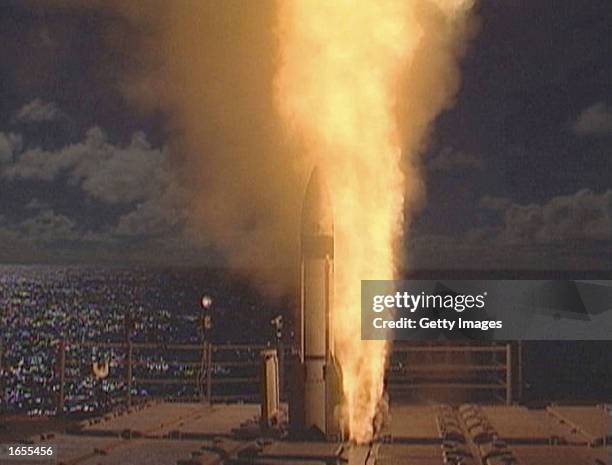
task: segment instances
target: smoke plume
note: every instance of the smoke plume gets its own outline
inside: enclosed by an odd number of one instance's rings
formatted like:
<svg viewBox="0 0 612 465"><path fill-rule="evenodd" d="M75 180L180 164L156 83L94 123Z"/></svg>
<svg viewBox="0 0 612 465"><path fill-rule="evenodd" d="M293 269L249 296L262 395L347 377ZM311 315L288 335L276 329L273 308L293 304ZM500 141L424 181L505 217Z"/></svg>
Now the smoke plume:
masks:
<svg viewBox="0 0 612 465"><path fill-rule="evenodd" d="M274 2L182 0L178 1L146 0L32 0L32 4L104 16L109 25L105 38L110 50L132 48L131 60L122 81L122 93L142 112L161 111L167 121L166 128L174 168L190 194L189 239L200 245L211 245L225 257L230 266L248 273L268 290L284 292L296 285L296 276L285 271L296 269L299 234L300 203L308 173L304 166L305 159L285 133L275 108L273 87L278 55L277 19Z"/></svg>

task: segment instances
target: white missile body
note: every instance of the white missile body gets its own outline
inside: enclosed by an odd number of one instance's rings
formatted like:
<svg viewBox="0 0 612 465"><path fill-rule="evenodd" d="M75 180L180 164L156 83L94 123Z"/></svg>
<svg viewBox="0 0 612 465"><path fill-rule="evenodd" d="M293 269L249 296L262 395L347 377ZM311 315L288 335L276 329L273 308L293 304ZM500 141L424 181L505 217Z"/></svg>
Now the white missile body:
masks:
<svg viewBox="0 0 612 465"><path fill-rule="evenodd" d="M334 248L333 213L327 190L319 170L315 167L308 184L304 200L302 214L301 243L301 301L300 306L301 328L301 360L303 364L304 382L303 400L304 404L303 423L304 430L318 429L327 438L339 436L340 373L334 356L332 316L333 302Z"/></svg>

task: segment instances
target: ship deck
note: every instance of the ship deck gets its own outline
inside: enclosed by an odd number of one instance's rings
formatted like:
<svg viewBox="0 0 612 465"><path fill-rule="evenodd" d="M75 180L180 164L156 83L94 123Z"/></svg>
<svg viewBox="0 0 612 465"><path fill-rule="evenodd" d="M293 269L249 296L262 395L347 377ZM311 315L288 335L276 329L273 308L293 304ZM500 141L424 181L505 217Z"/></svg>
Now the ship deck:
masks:
<svg viewBox="0 0 612 465"><path fill-rule="evenodd" d="M262 435L258 425L259 404L217 404L154 402L74 424L55 423L56 430L21 438L24 443L55 446L57 453L54 462L15 460L0 460L0 464L52 463L69 465L159 465L274 464L317 465L346 463L350 465L441 465L446 463L482 465L509 464L528 465L599 465L609 463L606 441L610 442L610 425L605 409L601 406L564 407L556 406L534 410L519 406L494 406L464 405L458 408L442 405L391 405L391 420L378 441L371 445L358 447L340 443L283 440Z"/></svg>

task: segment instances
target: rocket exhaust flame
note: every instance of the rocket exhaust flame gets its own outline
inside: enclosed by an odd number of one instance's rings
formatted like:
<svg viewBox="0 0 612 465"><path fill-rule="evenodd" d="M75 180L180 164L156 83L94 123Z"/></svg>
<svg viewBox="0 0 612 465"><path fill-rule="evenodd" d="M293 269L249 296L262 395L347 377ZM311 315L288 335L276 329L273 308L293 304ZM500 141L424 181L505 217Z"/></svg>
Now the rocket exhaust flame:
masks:
<svg viewBox="0 0 612 465"><path fill-rule="evenodd" d="M327 180L335 225L335 278L333 322L336 354L342 369L344 402L342 424L352 440L361 443L372 440L377 406L381 403L387 344L383 341L362 341L360 337L360 281L364 279L394 279L396 272L396 243L401 236L404 210L414 208L420 192L413 159L425 135L427 126L456 90L456 45L465 31L464 21L471 2L464 0L375 0L359 2L344 0L325 2L284 0L277 3L280 62L276 77L276 100L280 114L304 144L308 164L319 166ZM403 150L410 161L409 168L402 169Z"/></svg>

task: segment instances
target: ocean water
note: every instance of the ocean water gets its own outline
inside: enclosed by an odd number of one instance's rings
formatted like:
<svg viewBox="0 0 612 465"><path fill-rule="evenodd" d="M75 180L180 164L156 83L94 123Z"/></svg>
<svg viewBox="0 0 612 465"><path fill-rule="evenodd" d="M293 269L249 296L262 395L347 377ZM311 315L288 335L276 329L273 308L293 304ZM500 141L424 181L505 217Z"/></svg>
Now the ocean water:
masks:
<svg viewBox="0 0 612 465"><path fill-rule="evenodd" d="M43 414L54 412L58 388L56 370L58 342L62 339L68 341L67 360L67 408L73 412L96 408L101 389L109 397L125 388L118 360L124 357L117 350L92 347L79 347L82 342L124 342L126 338L126 321L131 321L131 340L137 342L175 343L192 344L201 340L200 323L203 311L200 303L203 295L211 296L212 328L206 338L218 343L230 342L269 343L274 340L275 330L270 324L271 318L286 311L287 304L269 301L246 283L221 270L184 269L114 268L74 266L0 266L0 341L2 352L0 385L3 410ZM138 367L135 376L156 374L162 377L193 377L193 368L172 365L172 354L141 353L146 363ZM102 387L95 384L89 374L92 361L111 360L111 375ZM193 394L193 386L156 387L158 395ZM151 393L141 389L133 394L147 395Z"/></svg>

